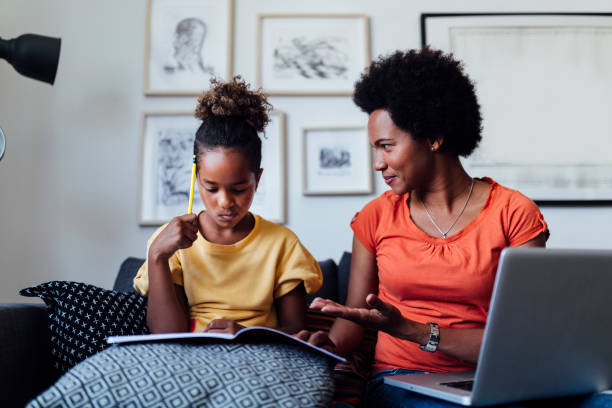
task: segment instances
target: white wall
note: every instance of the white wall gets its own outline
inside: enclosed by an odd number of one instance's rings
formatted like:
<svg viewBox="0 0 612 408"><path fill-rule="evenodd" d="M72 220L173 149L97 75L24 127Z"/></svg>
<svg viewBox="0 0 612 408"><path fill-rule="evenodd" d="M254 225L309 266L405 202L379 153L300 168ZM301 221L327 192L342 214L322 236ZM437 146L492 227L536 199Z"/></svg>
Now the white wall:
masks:
<svg viewBox="0 0 612 408"><path fill-rule="evenodd" d="M18 0L0 0L0 36L7 39L29 32L62 37L62 50L56 83L54 87L19 76L5 61L0 61L0 124L7 137L7 152L0 165L0 302L25 300L16 294L20 288L55 279L82 281L110 288L120 263L126 256L144 256L146 240L153 229L138 227L138 162L142 112L154 110L189 110L195 107L195 98L144 97L142 93L146 1ZM398 49L414 48L420 45L419 17L422 12L582 11L611 12L610 0L491 1L487 0L461 1L339 0L284 1L279 0L235 0L234 71L253 83L255 79L255 40L256 14L262 12L347 12L364 13L370 16L373 57ZM375 196L333 197L306 197L301 194L300 128L310 126L365 124L367 118L352 103L349 97L273 97L273 106L287 113L288 145L288 224L318 259L332 258L337 261L344 250L350 250L351 234L348 223L353 214ZM612 207L542 207L552 232L549 247L612 248ZM383 191L381 180L377 179L377 195Z"/></svg>

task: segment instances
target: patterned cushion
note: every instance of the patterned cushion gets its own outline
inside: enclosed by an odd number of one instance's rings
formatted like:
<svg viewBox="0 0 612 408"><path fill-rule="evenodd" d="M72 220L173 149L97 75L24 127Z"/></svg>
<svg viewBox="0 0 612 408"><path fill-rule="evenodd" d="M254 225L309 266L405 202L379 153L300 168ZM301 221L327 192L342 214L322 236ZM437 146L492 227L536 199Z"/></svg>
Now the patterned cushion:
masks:
<svg viewBox="0 0 612 408"><path fill-rule="evenodd" d="M70 370L51 387L29 403L28 408L85 406L92 407L110 406L137 407L329 407L333 392L330 364L331 360L296 346L287 344L247 344L225 343L215 344L143 343L111 347L80 363Z"/></svg>
<svg viewBox="0 0 612 408"><path fill-rule="evenodd" d="M22 289L19 293L23 296L42 298L47 305L48 320L50 333L52 359L54 367L64 372L79 362L107 347L106 337L113 335L140 334L149 333L146 324L146 298L134 293L121 293L104 289L83 283L64 281L53 281L33 287Z"/></svg>

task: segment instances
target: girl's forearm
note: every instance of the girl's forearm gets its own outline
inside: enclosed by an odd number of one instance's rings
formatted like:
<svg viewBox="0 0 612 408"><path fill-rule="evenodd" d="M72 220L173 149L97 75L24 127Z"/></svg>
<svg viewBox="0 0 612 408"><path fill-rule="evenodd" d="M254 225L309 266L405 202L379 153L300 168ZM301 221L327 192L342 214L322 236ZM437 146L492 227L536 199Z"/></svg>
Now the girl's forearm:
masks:
<svg viewBox="0 0 612 408"><path fill-rule="evenodd" d="M188 316L184 300L179 299L175 286L171 279L169 267L167 259L159 258L153 259L149 258L148 264L149 286L148 299L147 322L152 333L184 332L189 330Z"/></svg>

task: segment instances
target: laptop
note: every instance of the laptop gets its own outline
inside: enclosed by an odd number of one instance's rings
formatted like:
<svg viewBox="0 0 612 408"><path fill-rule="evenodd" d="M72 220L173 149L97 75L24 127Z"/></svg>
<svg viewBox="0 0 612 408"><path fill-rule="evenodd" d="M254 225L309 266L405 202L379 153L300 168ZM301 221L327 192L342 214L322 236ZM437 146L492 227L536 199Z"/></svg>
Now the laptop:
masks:
<svg viewBox="0 0 612 408"><path fill-rule="evenodd" d="M419 374L385 377L386 384L467 406L492 405L534 399L560 397L601 391L612 387L612 251L529 248L507 248L502 251L476 371L472 372Z"/></svg>

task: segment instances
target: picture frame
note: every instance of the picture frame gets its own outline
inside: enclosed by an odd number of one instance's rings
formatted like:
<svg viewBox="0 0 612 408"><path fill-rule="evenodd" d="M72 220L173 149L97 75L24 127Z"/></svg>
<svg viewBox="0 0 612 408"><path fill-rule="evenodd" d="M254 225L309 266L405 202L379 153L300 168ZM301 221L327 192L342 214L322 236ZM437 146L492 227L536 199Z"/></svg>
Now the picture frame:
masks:
<svg viewBox="0 0 612 408"><path fill-rule="evenodd" d="M250 211L260 215L264 218L275 223L284 224L287 222L286 205L286 126L285 113L279 110L274 110L269 114L271 120L264 132L260 137L262 141L262 159L261 166L264 170L252 203Z"/></svg>
<svg viewBox="0 0 612 408"><path fill-rule="evenodd" d="M190 111L180 111L176 112L147 112L142 115L142 128L140 166L140 206L139 225L144 226L158 226L170 221L173 217L187 213L188 208L195 134L201 122ZM193 212L196 213L204 207L199 196L196 183L194 194Z"/></svg>
<svg viewBox="0 0 612 408"><path fill-rule="evenodd" d="M351 95L353 91L353 84L371 61L369 18L363 14L258 14L257 35L257 49L256 82L268 95Z"/></svg>
<svg viewBox="0 0 612 408"><path fill-rule="evenodd" d="M144 94L151 96L170 95L177 96L201 94L203 90L208 89L210 78L217 77L227 80L232 76L233 50L233 0L147 0L147 13L145 43L144 80Z"/></svg>
<svg viewBox="0 0 612 408"><path fill-rule="evenodd" d="M346 126L342 127L318 127L306 128L302 129L303 195L368 195L374 192L372 164L372 151L369 144L367 129L362 126Z"/></svg>
<svg viewBox="0 0 612 408"><path fill-rule="evenodd" d="M474 177L489 176L501 184L520 191L539 203L554 205L612 204L612 157L604 146L610 146L612 92L612 13L452 13L448 14L422 14L421 19L422 44L451 53L462 62L465 71L475 84L483 118L483 139L474 154L461 162Z"/></svg>
<svg viewBox="0 0 612 408"><path fill-rule="evenodd" d="M140 183L140 205L139 226L158 226L170 221L173 217L187 213L191 176L194 138L201 123L190 111L166 112L144 112L142 119L142 129L139 179ZM262 141L262 166L264 170L250 210L273 222L286 223L286 182L285 177L286 133L285 116L284 112L275 110L269 113L271 121L267 126L264 134L259 135ZM204 208L196 183L194 194L193 212L197 213Z"/></svg>

